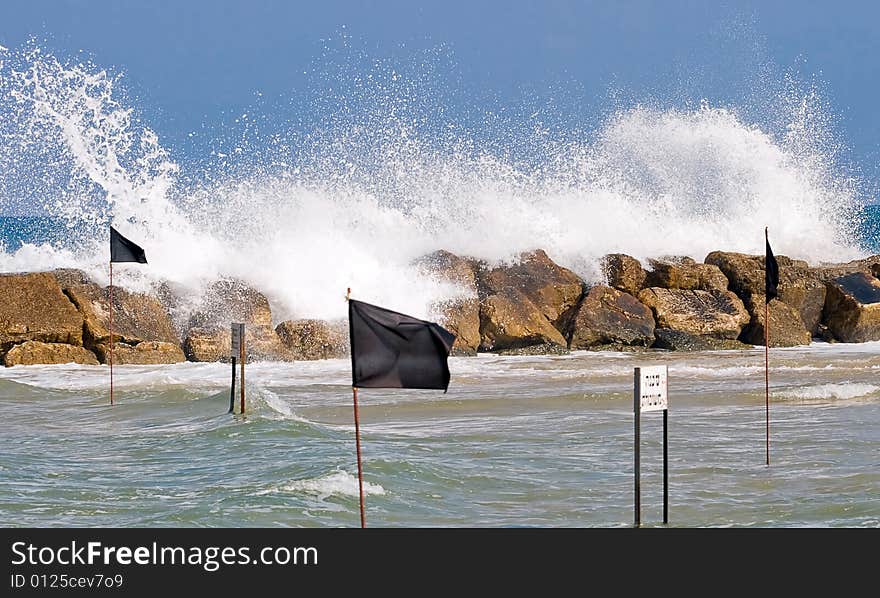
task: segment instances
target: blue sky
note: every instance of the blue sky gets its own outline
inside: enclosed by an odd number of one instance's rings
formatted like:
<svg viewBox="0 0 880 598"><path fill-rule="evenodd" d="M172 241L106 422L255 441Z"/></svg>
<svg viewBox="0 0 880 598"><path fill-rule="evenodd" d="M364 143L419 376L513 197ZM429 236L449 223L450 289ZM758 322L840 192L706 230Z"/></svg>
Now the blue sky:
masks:
<svg viewBox="0 0 880 598"><path fill-rule="evenodd" d="M871 2L746 1L725 3L672 0L493 2L446 0L442 2L372 1L293 2L277 0L157 0L136 2L125 0L4 0L0 6L0 45L15 49L34 36L39 45L61 56L83 55L99 65L124 74L125 84L143 118L171 149L185 146L190 132L216 129L235 115L262 105L270 123L300 109L298 99L320 93L320 77L337 60L340 43L355 48L344 60L357 71L359 61L385 60L416 73L426 56L431 57L434 85L448 95L452 112L477 98L491 98L498 106L527 107L549 102L566 118L588 122L600 118L611 97L676 105L702 99L760 111L773 99L769 88L763 103L755 103L756 87L777 85L786 71L818 84L834 116L834 130L849 152L846 157L872 181L880 174L880 116L876 99L880 85L880 4Z"/></svg>

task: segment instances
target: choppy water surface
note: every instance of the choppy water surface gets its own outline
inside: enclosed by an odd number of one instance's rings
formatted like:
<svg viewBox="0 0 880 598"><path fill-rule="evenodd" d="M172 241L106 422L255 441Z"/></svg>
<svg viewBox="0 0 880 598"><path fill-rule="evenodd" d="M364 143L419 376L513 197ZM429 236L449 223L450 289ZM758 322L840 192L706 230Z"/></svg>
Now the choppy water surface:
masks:
<svg viewBox="0 0 880 598"><path fill-rule="evenodd" d="M633 465L632 366L667 363L670 373L669 452L671 526L880 526L880 342L771 350L771 467L764 466L764 400L763 351L623 354L578 352L565 357L481 357L450 359L453 381L447 394L428 391L362 390L360 396L368 526L482 526L607 527L632 525ZM0 524L7 526L356 526L359 522L349 361L249 365L247 417L227 415L229 365L122 366L115 370L117 405L110 407L106 366L34 366L0 369L0 478ZM662 520L661 415L647 413L642 419L642 521L651 526Z"/></svg>

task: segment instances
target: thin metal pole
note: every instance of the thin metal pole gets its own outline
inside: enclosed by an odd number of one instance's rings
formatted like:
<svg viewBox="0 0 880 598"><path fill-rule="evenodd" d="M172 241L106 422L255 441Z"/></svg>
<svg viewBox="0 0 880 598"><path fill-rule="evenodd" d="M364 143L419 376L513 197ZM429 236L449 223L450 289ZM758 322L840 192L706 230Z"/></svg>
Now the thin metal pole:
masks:
<svg viewBox="0 0 880 598"><path fill-rule="evenodd" d="M668 524L668 461L667 438L667 426L668 406L667 409L663 410L663 474L664 482L663 515L663 523Z"/></svg>
<svg viewBox="0 0 880 598"><path fill-rule="evenodd" d="M110 369L110 404L114 405L113 372L113 356L114 350L113 327L113 273L112 260L109 265L110 278L109 287L109 317L110 339L109 365Z"/></svg>
<svg viewBox="0 0 880 598"><path fill-rule="evenodd" d="M241 379L240 384L240 412L243 416L245 413L245 342L244 325L242 325L240 331L240 365L241 371L240 375Z"/></svg>
<svg viewBox="0 0 880 598"><path fill-rule="evenodd" d="M359 430L359 418L357 396L358 398L358 389L353 387L354 416L356 432L356 447L358 472L359 492L360 512L361 528L366 528L365 521L364 496L361 449Z"/></svg>
<svg viewBox="0 0 880 598"><path fill-rule="evenodd" d="M640 372L638 367L634 371L634 441L634 527L640 527L640 402L639 398L640 394Z"/></svg>
<svg viewBox="0 0 880 598"><path fill-rule="evenodd" d="M769 302L765 302L765 388L765 406L766 428L766 465L770 465L769 446L769 437L770 433L769 420L769 329L770 325L769 316Z"/></svg>
<svg viewBox="0 0 880 598"><path fill-rule="evenodd" d="M233 414L234 412L235 384L236 376L236 358L232 356L232 377L230 393L230 402L229 409L228 413Z"/></svg>

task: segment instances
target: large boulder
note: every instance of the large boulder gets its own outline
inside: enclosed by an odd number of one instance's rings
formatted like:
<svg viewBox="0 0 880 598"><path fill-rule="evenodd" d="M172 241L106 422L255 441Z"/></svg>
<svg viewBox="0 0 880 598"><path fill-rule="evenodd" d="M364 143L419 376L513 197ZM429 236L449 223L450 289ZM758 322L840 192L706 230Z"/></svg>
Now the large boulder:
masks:
<svg viewBox="0 0 880 598"><path fill-rule="evenodd" d="M518 262L508 266L501 266L486 270L480 270L477 275L477 287L481 298L501 293L510 290L516 290L537 308L551 324L556 324L564 312L576 305L584 292L584 283L576 274L552 261L542 249L521 254Z"/></svg>
<svg viewBox="0 0 880 598"><path fill-rule="evenodd" d="M736 339L750 319L743 303L732 291L713 291L666 289L653 287L642 290L638 297L641 302L651 308L654 315L657 327L671 329L697 336L703 336L721 339Z"/></svg>
<svg viewBox="0 0 880 598"><path fill-rule="evenodd" d="M293 360L317 360L345 357L350 354L348 328L348 322L344 320L332 322L312 319L290 320L282 322L276 327L276 331L282 343L290 350Z"/></svg>
<svg viewBox="0 0 880 598"><path fill-rule="evenodd" d="M457 287L461 292L449 299L432 306L433 311L441 315L438 322L456 336L451 355L475 355L480 345L480 312L476 281L476 273L478 266L475 260L461 257L444 250L438 250L419 259L416 264L423 274Z"/></svg>
<svg viewBox="0 0 880 598"><path fill-rule="evenodd" d="M654 318L651 310L631 295L604 285L598 285L593 287L573 312L569 332L569 346L571 350L603 346L624 347L631 346L650 347L654 340Z"/></svg>
<svg viewBox="0 0 880 598"><path fill-rule="evenodd" d="M682 331L665 328L655 328L655 341L651 348L678 351L736 350L751 349L751 347L737 340L727 339L721 339L705 336L694 335Z"/></svg>
<svg viewBox="0 0 880 598"><path fill-rule="evenodd" d="M230 361L231 357L231 330L212 328L196 327L188 330L183 345L183 349L186 357L189 361L200 362Z"/></svg>
<svg viewBox="0 0 880 598"><path fill-rule="evenodd" d="M641 264L637 259L625 254L607 254L600 260L600 265L608 285L614 288L636 296L645 285L646 273Z"/></svg>
<svg viewBox="0 0 880 598"><path fill-rule="evenodd" d="M515 289L510 289L490 296L481 303L481 338L480 351L524 350L529 347L535 347L535 353L547 353L550 346L563 351L567 349L567 344L561 332L550 323L540 310L535 307L524 294Z"/></svg>
<svg viewBox="0 0 880 598"><path fill-rule="evenodd" d="M159 342L180 346L177 335L168 311L156 297L139 293L132 293L122 288L113 286L113 333L115 349L123 353L127 350L125 346L133 347L144 342ZM108 363L110 343L110 293L109 288L90 283L70 286L64 290L84 319L84 345L96 354L102 363Z"/></svg>
<svg viewBox="0 0 880 598"><path fill-rule="evenodd" d="M810 344L813 334L806 327L799 312L792 306L777 299L772 299L769 305L770 333L770 347L786 347ZM754 345L765 345L765 325L766 319L764 295L754 295L746 301L746 306L751 316L750 322L744 329L740 337L741 341Z"/></svg>
<svg viewBox="0 0 880 598"><path fill-rule="evenodd" d="M231 339L230 324L234 323L245 323L245 343L247 359L258 361L293 361L293 355L282 342L272 324L271 308L266 296L239 280L223 279L211 284L203 295L197 308L190 316L184 337L184 347L188 358L193 361L206 361L229 360Z"/></svg>
<svg viewBox="0 0 880 598"><path fill-rule="evenodd" d="M0 356L4 354L16 344L28 341L36 341L46 343L59 343L78 346L83 345L83 317L63 292L55 277L48 273L33 273L29 274L0 274Z"/></svg>
<svg viewBox="0 0 880 598"><path fill-rule="evenodd" d="M36 341L27 341L21 344L13 346L6 354L4 360L6 366L44 364L55 364L74 363L90 365L99 365L96 355L83 347L60 343L47 343Z"/></svg>
<svg viewBox="0 0 880 598"><path fill-rule="evenodd" d="M778 299L794 308L798 311L805 326L813 335L817 334L825 301L825 287L819 269L809 267L807 263L780 255L776 257L779 269ZM716 251L709 254L705 259L706 263L718 266L729 280L729 288L746 302L754 295L763 297L765 293L765 256ZM762 301L756 298L752 305L760 305Z"/></svg>
<svg viewBox="0 0 880 598"><path fill-rule="evenodd" d="M133 364L171 364L186 361L184 353L178 344L158 341L144 341L133 345L125 344L114 344L113 359L114 365Z"/></svg>
<svg viewBox="0 0 880 598"><path fill-rule="evenodd" d="M650 259L649 264L652 268L647 274L645 281L645 287L658 287L672 289L695 290L717 290L724 291L728 289L728 282L727 278L716 265L696 263L691 257L671 257L660 259Z"/></svg>
<svg viewBox="0 0 880 598"><path fill-rule="evenodd" d="M819 326L822 320L822 313L826 298L826 285L810 269L800 270L789 270L789 274L780 275L781 282L778 292L778 299L797 310L807 330L813 335L818 334Z"/></svg>
<svg viewBox="0 0 880 598"><path fill-rule="evenodd" d="M489 269L478 269L476 278L480 307L481 351L497 351L511 349L521 350L532 345L542 352L546 352L547 346L567 349L567 344L562 334L568 311L575 307L583 292L584 284L576 274L556 264L541 249L521 255L518 263Z"/></svg>
<svg viewBox="0 0 880 598"><path fill-rule="evenodd" d="M823 318L831 333L839 340L845 342L860 342L880 340L880 280L863 272L856 272L827 282L828 291Z"/></svg>

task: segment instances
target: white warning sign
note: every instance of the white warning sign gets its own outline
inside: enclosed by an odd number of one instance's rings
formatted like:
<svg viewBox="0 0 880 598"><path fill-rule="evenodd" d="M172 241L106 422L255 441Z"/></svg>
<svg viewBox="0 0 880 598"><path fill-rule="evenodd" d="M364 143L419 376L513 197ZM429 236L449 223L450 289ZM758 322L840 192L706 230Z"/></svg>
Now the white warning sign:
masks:
<svg viewBox="0 0 880 598"><path fill-rule="evenodd" d="M667 385L668 375L668 367L664 366L637 367L634 371L634 409L637 408L640 412L659 411L668 409Z"/></svg>

